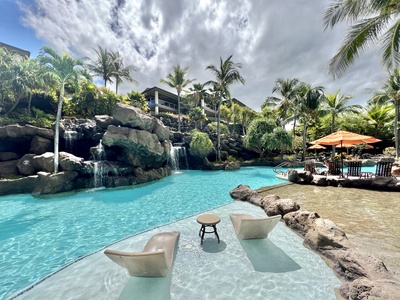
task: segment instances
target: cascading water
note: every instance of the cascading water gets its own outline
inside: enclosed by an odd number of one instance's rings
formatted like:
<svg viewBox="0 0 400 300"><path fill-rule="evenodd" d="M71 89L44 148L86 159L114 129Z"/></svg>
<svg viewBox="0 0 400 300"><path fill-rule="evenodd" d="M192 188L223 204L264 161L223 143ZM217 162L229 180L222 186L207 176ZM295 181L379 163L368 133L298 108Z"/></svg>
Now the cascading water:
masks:
<svg viewBox="0 0 400 300"><path fill-rule="evenodd" d="M73 150L74 142L77 140L78 136L78 132L74 130L65 130L63 135L65 142L65 148L67 152L72 152Z"/></svg>
<svg viewBox="0 0 400 300"><path fill-rule="evenodd" d="M103 186L103 182L105 171L104 165L105 153L102 143L101 139L99 143L96 147L91 147L91 151L93 162L93 168L94 188L98 188Z"/></svg>
<svg viewBox="0 0 400 300"><path fill-rule="evenodd" d="M189 169L188 161L187 157L186 148L183 146L173 146L171 147L170 156L170 165L174 173L178 173L181 169Z"/></svg>

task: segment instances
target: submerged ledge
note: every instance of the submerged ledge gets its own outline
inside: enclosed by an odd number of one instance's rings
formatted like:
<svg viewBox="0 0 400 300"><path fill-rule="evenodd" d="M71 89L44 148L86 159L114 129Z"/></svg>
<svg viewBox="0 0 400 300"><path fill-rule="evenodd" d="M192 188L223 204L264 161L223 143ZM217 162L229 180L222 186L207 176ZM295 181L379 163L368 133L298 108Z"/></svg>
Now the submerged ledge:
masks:
<svg viewBox="0 0 400 300"><path fill-rule="evenodd" d="M236 200L246 201L261 207L269 216L281 214L287 226L304 238L304 244L321 255L337 275L343 282L340 288L340 295L346 299L398 299L398 291L400 287L400 282L395 279L392 273L388 271L383 261L360 249L349 241L344 231L340 229L331 220L320 218L317 212L304 211L300 210L300 206L294 201L290 199L280 199L280 197L274 194L269 193L278 187L275 186L258 189L257 191L251 190L249 186L241 185L230 192L231 197ZM292 183L287 183L278 186L294 185Z"/></svg>

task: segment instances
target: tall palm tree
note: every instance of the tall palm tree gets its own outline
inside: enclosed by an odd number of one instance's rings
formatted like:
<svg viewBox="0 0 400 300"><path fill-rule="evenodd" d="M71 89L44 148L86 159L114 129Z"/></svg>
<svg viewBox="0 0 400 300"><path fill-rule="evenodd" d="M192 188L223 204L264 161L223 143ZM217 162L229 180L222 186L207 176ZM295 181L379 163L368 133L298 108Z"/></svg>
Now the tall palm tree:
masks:
<svg viewBox="0 0 400 300"><path fill-rule="evenodd" d="M309 84L303 84L300 89L299 93L301 101L300 106L300 114L302 118L303 122L303 147L302 160L304 160L304 156L306 152L306 138L307 128L310 121L318 118L319 108L321 101L323 97L323 86L318 86L314 87Z"/></svg>
<svg viewBox="0 0 400 300"><path fill-rule="evenodd" d="M372 98L368 103L375 103L379 104L386 103L393 103L395 110L395 116L393 134L394 132L395 141L396 159L399 158L400 128L400 70L396 67L393 72L389 72L389 76L386 82L384 82L381 90L374 94Z"/></svg>
<svg viewBox="0 0 400 300"><path fill-rule="evenodd" d="M178 132L181 132L181 121L180 100L180 95L184 87L185 87L192 82L196 80L197 79L187 79L185 78L187 75L189 71L189 67L183 68L180 67L180 65L178 65L174 67L174 72L167 75L166 79L160 79L160 82L169 86L176 89L177 90L178 100Z"/></svg>
<svg viewBox="0 0 400 300"><path fill-rule="evenodd" d="M93 76L101 76L104 81L104 86L107 87L107 82L113 83L112 78L115 74L115 67L113 63L113 54L105 48L104 49L100 46L98 46L98 50L92 49L95 51L97 56L95 60L87 57L84 59L89 62L86 65L89 70Z"/></svg>
<svg viewBox="0 0 400 300"><path fill-rule="evenodd" d="M85 72L83 60L78 59L74 59L65 53L60 55L52 48L46 46L41 49L38 58L39 62L43 65L43 70L42 68L43 75L47 75L57 82L59 90L59 95L58 104L55 127L54 146L54 173L58 173L59 157L59 130L64 96L65 90L65 86L68 82L78 86L78 77L83 76L90 79L90 75Z"/></svg>
<svg viewBox="0 0 400 300"><path fill-rule="evenodd" d="M132 71L136 71L135 67L131 65L127 66L124 65L123 60L119 53L120 52L113 53L115 52L110 52L111 59L112 63L112 70L113 76L116 80L116 94L118 94L118 86L123 82L122 78L126 79L127 80L136 84L138 84L138 82L131 77L130 72Z"/></svg>
<svg viewBox="0 0 400 300"><path fill-rule="evenodd" d="M296 125L296 121L298 116L298 99L297 95L299 91L301 84L300 80L296 78L287 78L289 79L278 78L275 83L275 85L272 90L272 93L276 93L281 97L267 97L261 107L278 107L279 116L283 128L288 121L290 116L292 116L293 122L293 133L294 135Z"/></svg>
<svg viewBox="0 0 400 300"><path fill-rule="evenodd" d="M321 110L323 110L326 114L330 114L332 119L331 126L331 133L335 132L335 121L338 116L343 113L357 113L362 107L359 105L347 105L348 101L354 97L351 95L341 95L339 90L334 94L326 94L322 99L322 106Z"/></svg>
<svg viewBox="0 0 400 300"><path fill-rule="evenodd" d="M231 60L233 55L231 55L224 61L220 57L220 64L219 68L213 65L209 65L206 69L211 71L215 77L215 80L209 81L206 84L213 86L215 90L219 91L219 101L217 105L218 118L217 123L217 160L220 161L221 160L220 145L220 107L224 98L227 99L231 99L229 87L232 84L236 82L245 83L245 81L240 74L238 70L242 67L240 63L235 63Z"/></svg>
<svg viewBox="0 0 400 300"><path fill-rule="evenodd" d="M193 101L193 107L198 106L201 101L207 97L205 86L205 84L199 83L194 83L190 89L189 87L191 97Z"/></svg>
<svg viewBox="0 0 400 300"><path fill-rule="evenodd" d="M372 45L381 43L382 63L387 69L391 70L400 64L400 55L399 51L400 37L399 33L400 29L400 20L398 16L400 12L400 6L397 1L387 0L383 0L379 1L375 0L333 0L328 8L325 12L324 20L325 30L329 27L333 27L340 23L345 22L351 23L348 34L343 44L333 58L329 61L328 71L335 77L341 76L361 53Z"/></svg>

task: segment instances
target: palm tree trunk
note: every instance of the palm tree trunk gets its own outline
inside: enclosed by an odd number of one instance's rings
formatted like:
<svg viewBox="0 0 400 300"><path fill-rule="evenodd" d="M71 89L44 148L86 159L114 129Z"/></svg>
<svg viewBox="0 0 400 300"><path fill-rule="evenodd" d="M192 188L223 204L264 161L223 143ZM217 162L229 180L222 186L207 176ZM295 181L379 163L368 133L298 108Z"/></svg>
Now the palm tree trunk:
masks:
<svg viewBox="0 0 400 300"><path fill-rule="evenodd" d="M60 124L62 109L64 93L64 80L61 85L61 89L60 92L58 105L57 112L55 127L54 148L54 174L58 173L59 159L59 132Z"/></svg>
<svg viewBox="0 0 400 300"><path fill-rule="evenodd" d="M306 134L307 126L307 122L305 119L304 123L303 132L303 139L302 143L303 148L302 155L302 160L303 162L305 158L306 148Z"/></svg>
<svg viewBox="0 0 400 300"><path fill-rule="evenodd" d="M220 118L221 120L220 111L220 105L222 101L222 95L220 98L220 102L216 105L218 105L217 110L218 114L217 125L217 161L221 161L220 142Z"/></svg>
<svg viewBox="0 0 400 300"><path fill-rule="evenodd" d="M31 113L31 104L32 96L32 92L29 93L28 106L28 114L30 117Z"/></svg>
<svg viewBox="0 0 400 300"><path fill-rule="evenodd" d="M399 157L399 147L400 129L400 114L399 110L400 103L400 99L395 102L395 122L394 127L395 143L396 159L400 158Z"/></svg>
<svg viewBox="0 0 400 300"><path fill-rule="evenodd" d="M181 132L181 118L180 103L180 93L178 90L178 132Z"/></svg>

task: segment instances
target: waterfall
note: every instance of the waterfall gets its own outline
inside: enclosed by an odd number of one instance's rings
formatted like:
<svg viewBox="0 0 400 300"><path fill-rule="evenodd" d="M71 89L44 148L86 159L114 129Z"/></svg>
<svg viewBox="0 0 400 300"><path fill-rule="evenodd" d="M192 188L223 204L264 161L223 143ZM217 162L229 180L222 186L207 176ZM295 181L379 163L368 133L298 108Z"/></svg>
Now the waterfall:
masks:
<svg viewBox="0 0 400 300"><path fill-rule="evenodd" d="M94 161L93 164L93 168L94 186L96 188L98 188L103 186L104 170L104 163L101 161Z"/></svg>
<svg viewBox="0 0 400 300"><path fill-rule="evenodd" d="M72 153L73 151L74 142L78 139L78 132L74 130L65 130L63 136L63 137L65 140L65 147L66 151Z"/></svg>
<svg viewBox="0 0 400 300"><path fill-rule="evenodd" d="M108 171L105 167L105 165L107 161L105 161L105 152L102 143L101 139L99 143L96 147L92 147L90 150L92 156L93 162L93 171L94 187L97 188L105 186L103 182L105 175L108 175Z"/></svg>
<svg viewBox="0 0 400 300"><path fill-rule="evenodd" d="M188 161L187 157L186 148L183 146L173 146L171 147L170 158L170 165L174 173L178 173L182 169L189 169Z"/></svg>

